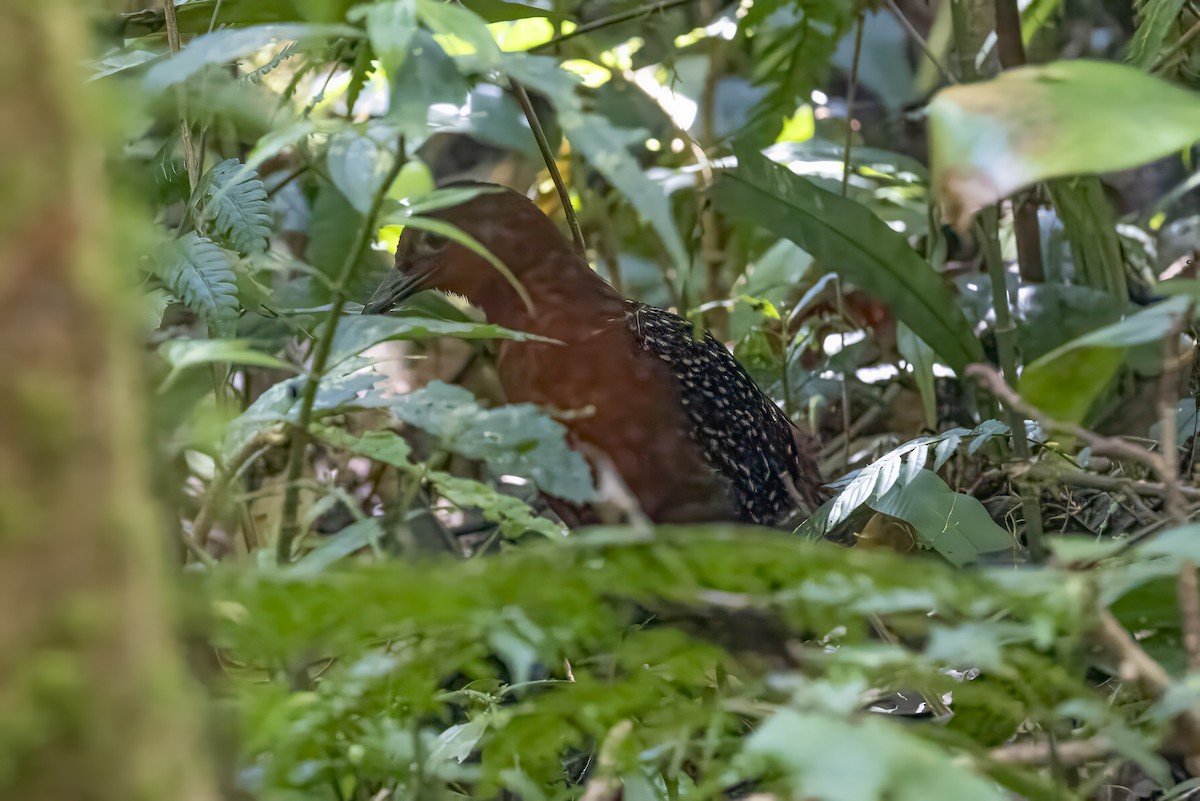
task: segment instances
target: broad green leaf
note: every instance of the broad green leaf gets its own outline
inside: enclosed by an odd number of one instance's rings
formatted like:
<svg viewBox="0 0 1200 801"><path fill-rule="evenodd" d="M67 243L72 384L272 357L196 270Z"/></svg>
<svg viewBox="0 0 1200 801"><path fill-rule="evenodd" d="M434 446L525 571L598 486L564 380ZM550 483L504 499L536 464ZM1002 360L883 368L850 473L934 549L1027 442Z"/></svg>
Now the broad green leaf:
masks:
<svg viewBox="0 0 1200 801"><path fill-rule="evenodd" d="M752 776L764 773L782 776L791 791L786 797L819 799L827 801L999 801L1006 797L989 781L973 773L963 764L909 728L874 715L855 722L827 714L783 709L774 714L748 738L743 749L741 762Z"/></svg>
<svg viewBox="0 0 1200 801"><path fill-rule="evenodd" d="M177 339L165 343L158 352L171 367L171 372L164 381L160 392L164 390L176 379L181 371L199 365L215 363L225 363L256 366L298 372L298 367L267 353L255 349L253 343L247 340L209 339Z"/></svg>
<svg viewBox="0 0 1200 801"><path fill-rule="evenodd" d="M1076 60L1011 70L990 81L952 86L941 90L929 105L929 141L934 188L943 206L943 217L963 229L975 212L1030 184L1057 177L1129 169L1185 148L1200 138L1200 96L1121 64Z"/></svg>
<svg viewBox="0 0 1200 801"><path fill-rule="evenodd" d="M1052 181L1047 185L1069 243L1075 271L1073 280L1079 284L1105 291L1114 299L1123 303L1129 298L1125 272L1125 260L1117 231L1115 214L1104 192L1104 188L1098 177L1088 176L1074 179Z"/></svg>
<svg viewBox="0 0 1200 801"><path fill-rule="evenodd" d="M389 407L395 416L436 436L444 448L474 459L482 459L496 475L513 474L530 479L544 492L575 502L587 502L594 498L591 471L581 455L567 446L565 428L530 404L512 404L491 409L481 407L470 392L464 388L439 382L434 382L419 390L393 399Z"/></svg>
<svg viewBox="0 0 1200 801"><path fill-rule="evenodd" d="M459 763L464 762L471 754L488 729L490 719L488 715L482 714L467 723L454 725L443 731L436 741L427 758L427 769L434 771L442 763L452 759Z"/></svg>
<svg viewBox="0 0 1200 801"><path fill-rule="evenodd" d="M210 240L190 232L169 245L157 272L170 291L209 324L222 329L231 328L238 315L239 308L234 267L236 256Z"/></svg>
<svg viewBox="0 0 1200 801"><path fill-rule="evenodd" d="M418 16L425 25L441 38L441 43L448 54L468 60L473 71L484 72L500 68L503 55L483 20L475 13L461 6L436 0L416 0Z"/></svg>
<svg viewBox="0 0 1200 801"><path fill-rule="evenodd" d="M199 192L201 199L203 222L211 221L217 236L243 254L257 253L266 250L271 231L272 214L263 182L255 171L244 168L237 159L229 159L214 166L200 182Z"/></svg>
<svg viewBox="0 0 1200 801"><path fill-rule="evenodd" d="M411 44L417 30L417 3L413 0L388 0L376 4L360 6L353 10L349 16L350 21L364 19L368 38L375 53L386 71L391 74L403 64L409 53Z"/></svg>
<svg viewBox="0 0 1200 801"><path fill-rule="evenodd" d="M396 156L372 138L353 131L345 131L333 137L329 144L326 157L330 178L341 193L360 214L367 214L374 198L393 165Z"/></svg>
<svg viewBox="0 0 1200 801"><path fill-rule="evenodd" d="M1020 376L1019 389L1026 400L1056 419L1067 422L1081 422L1094 401L1119 368L1129 347L1159 341L1178 325L1179 320L1193 301L1186 297L1175 297L1138 312L1119 322L1106 326L1063 345L1026 366Z"/></svg>
<svg viewBox="0 0 1200 801"><path fill-rule="evenodd" d="M543 338L486 323L460 322L426 317L406 316L357 315L340 320L331 351L329 364L334 365L384 341L425 339L442 336L450 336L466 339L510 339L516 341L550 341Z"/></svg>
<svg viewBox="0 0 1200 801"><path fill-rule="evenodd" d="M198 36L171 59L154 65L147 73L143 84L148 92L157 93L194 75L206 66L233 62L278 42L340 36L356 36L360 33L350 26L330 25L280 24L225 29Z"/></svg>
<svg viewBox="0 0 1200 801"><path fill-rule="evenodd" d="M907 521L915 528L922 547L934 549L956 567L974 563L980 556L1012 549L1015 545L1012 536L993 521L979 501L972 496L952 491L933 471L921 470L908 484L898 484L886 496L867 503L876 511Z"/></svg>
<svg viewBox="0 0 1200 801"><path fill-rule="evenodd" d="M145 331L154 331L161 325L163 317L167 308L176 299L165 289L158 288L147 293L140 298L139 309L142 315L141 319Z"/></svg>
<svg viewBox="0 0 1200 801"><path fill-rule="evenodd" d="M903 322L960 375L967 364L984 359L981 345L940 276L914 252L902 235L895 232L863 206L821 189L748 148L738 148L739 168L720 174L715 191L716 204L729 216L762 227L799 245L824 265L854 282L857 287L888 302L898 319Z"/></svg>
<svg viewBox="0 0 1200 801"><path fill-rule="evenodd" d="M428 31L419 30L411 41L410 56L390 76L389 122L395 122L408 135L422 138L428 135L427 124L431 107L445 105L460 109L468 96L469 86L453 61Z"/></svg>

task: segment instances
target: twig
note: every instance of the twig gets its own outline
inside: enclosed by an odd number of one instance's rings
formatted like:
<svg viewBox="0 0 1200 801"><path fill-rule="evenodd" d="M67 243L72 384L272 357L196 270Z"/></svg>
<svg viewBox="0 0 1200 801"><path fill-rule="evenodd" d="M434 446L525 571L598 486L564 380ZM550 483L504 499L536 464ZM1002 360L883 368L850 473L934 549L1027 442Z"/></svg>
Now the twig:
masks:
<svg viewBox="0 0 1200 801"><path fill-rule="evenodd" d="M180 83L176 89L180 118L181 146L184 152L185 163L188 174L190 189L194 190L197 185L199 177L199 162L193 140L190 126L187 121L185 89ZM170 52L174 55L180 53L181 45L176 9L173 0L164 0L163 4L165 25Z"/></svg>
<svg viewBox="0 0 1200 801"><path fill-rule="evenodd" d="M854 104L857 87L859 66L865 25L864 15L860 13L857 17L855 38L846 101L846 131L843 150L843 173L841 185L841 193L843 197L847 197L850 169L850 161L853 139L853 118Z"/></svg>
<svg viewBox="0 0 1200 801"><path fill-rule="evenodd" d="M203 503L193 522L191 534L191 538L198 547L202 548L207 545L209 535L215 521L216 511L223 499L230 484L247 464L269 448L282 445L286 440L280 427L273 427L256 435L235 452L214 478Z"/></svg>
<svg viewBox="0 0 1200 801"><path fill-rule="evenodd" d="M576 246L581 255L587 251L580 225L571 202L569 192L558 168L555 156L524 86L514 78L509 76L508 80L529 124L548 171L555 186Z"/></svg>
<svg viewBox="0 0 1200 801"><path fill-rule="evenodd" d="M1193 38L1200 34L1200 20L1198 20L1165 52L1161 55L1152 68L1151 72L1158 72L1161 70L1190 43Z"/></svg>
<svg viewBox="0 0 1200 801"><path fill-rule="evenodd" d="M291 429L289 461L285 480L286 486L277 545L277 560L281 565L290 561L292 546L298 533L299 479L303 470L305 452L310 441L310 428L318 388L327 367L333 341L346 301L347 286L356 267L372 241L376 218L387 194L406 162L402 138L397 153L390 169L374 194L353 246L347 254L333 289L327 324L315 346L310 370L304 386L298 419Z"/></svg>
<svg viewBox="0 0 1200 801"><path fill-rule="evenodd" d="M889 9L905 29L909 35L918 45L929 60L947 82L951 84L958 84L957 80L939 61L922 35L915 28L899 8L894 0L887 0L887 5Z"/></svg>
<svg viewBox="0 0 1200 801"><path fill-rule="evenodd" d="M1161 483L1130 479L1114 476L1099 475L1083 472L1069 472L1054 476L1057 481L1074 486L1109 491L1121 491L1137 495L1164 498L1168 490L1166 486ZM1200 489L1184 487L1178 487L1179 491L1184 499L1195 502L1200 500Z"/></svg>
<svg viewBox="0 0 1200 801"><path fill-rule="evenodd" d="M1022 398L1004 382L1003 378L990 365L972 364L966 368L967 375L978 380L1003 403L1028 418L1038 421L1047 429L1066 434L1082 441L1092 449L1093 453L1125 458L1147 465L1160 479L1163 474L1160 455L1119 438L1103 436L1077 425L1054 420Z"/></svg>
<svg viewBox="0 0 1200 801"><path fill-rule="evenodd" d="M1114 751L1114 745L1105 737L1096 737L1087 740L1056 743L1046 740L1029 741L1010 744L993 749L987 756L991 762L1010 765L1044 765L1049 761L1053 752L1061 766L1074 767L1104 758Z"/></svg>
<svg viewBox="0 0 1200 801"><path fill-rule="evenodd" d="M690 3L698 0L663 0L659 2L634 8L605 17L579 26L567 33L560 34L543 43L530 48L527 52L536 53L552 49L563 42L590 32L629 20Z"/></svg>

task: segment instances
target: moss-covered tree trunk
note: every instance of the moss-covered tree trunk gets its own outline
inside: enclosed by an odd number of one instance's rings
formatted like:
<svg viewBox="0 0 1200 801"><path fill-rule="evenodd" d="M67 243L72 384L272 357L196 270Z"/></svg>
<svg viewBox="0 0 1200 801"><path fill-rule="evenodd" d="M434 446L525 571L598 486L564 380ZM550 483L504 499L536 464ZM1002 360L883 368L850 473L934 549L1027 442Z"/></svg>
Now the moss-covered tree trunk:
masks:
<svg viewBox="0 0 1200 801"><path fill-rule="evenodd" d="M113 257L118 221L108 202L98 131L106 129L99 116L116 107L89 100L79 67L87 53L88 4L66 0L0 3L0 798L33 801L96 799L205 801L215 796L200 735L194 695L173 636L169 575L160 530L146 491L146 462L129 291L122 286L131 270Z"/></svg>

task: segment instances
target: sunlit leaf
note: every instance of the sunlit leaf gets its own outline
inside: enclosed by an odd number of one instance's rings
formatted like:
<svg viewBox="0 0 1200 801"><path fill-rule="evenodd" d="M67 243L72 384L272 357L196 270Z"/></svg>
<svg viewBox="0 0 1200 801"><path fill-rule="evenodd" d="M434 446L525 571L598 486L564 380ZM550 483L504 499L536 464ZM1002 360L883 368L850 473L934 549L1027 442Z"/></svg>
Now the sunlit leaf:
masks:
<svg viewBox="0 0 1200 801"><path fill-rule="evenodd" d="M1071 175L1109 172L1131 168L1184 148L1200 138L1200 96L1124 65L1076 60L1010 70L989 81L953 86L941 90L929 105L929 138L934 187L943 203L943 216L962 228L977 210L1037 181Z"/></svg>

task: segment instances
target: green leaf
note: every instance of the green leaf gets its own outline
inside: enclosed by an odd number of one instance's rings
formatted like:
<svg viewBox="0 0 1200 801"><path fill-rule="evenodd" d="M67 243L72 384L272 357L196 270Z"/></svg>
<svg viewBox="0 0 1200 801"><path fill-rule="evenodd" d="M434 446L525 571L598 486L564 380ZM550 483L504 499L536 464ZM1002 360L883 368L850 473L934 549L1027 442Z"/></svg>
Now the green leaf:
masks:
<svg viewBox="0 0 1200 801"><path fill-rule="evenodd" d="M331 351L329 364L334 365L371 347L384 341L425 339L442 336L451 336L463 339L507 339L517 341L552 341L538 336L515 331L493 324L454 321L418 316L404 316L356 315L340 320Z"/></svg>
<svg viewBox="0 0 1200 801"><path fill-rule="evenodd" d="M237 257L210 240L190 232L171 244L164 260L158 268L158 274L170 291L209 324L221 328L230 328L238 315L239 307L234 266Z"/></svg>
<svg viewBox="0 0 1200 801"><path fill-rule="evenodd" d="M182 371L195 366L213 363L225 363L256 366L298 372L297 367L272 355L255 349L252 342L245 340L211 339L177 339L165 343L158 352L173 369L160 387L160 393L174 382Z"/></svg>
<svg viewBox="0 0 1200 801"><path fill-rule="evenodd" d="M1128 61L1139 69L1148 70L1154 66L1162 54L1168 37L1176 26L1185 0L1146 0L1139 11L1140 21L1129 46Z"/></svg>
<svg viewBox="0 0 1200 801"><path fill-rule="evenodd" d="M158 329L162 322L163 317L167 308L175 299L171 293L161 288L152 290L141 297L139 306L142 316L142 324L146 331L153 331Z"/></svg>
<svg viewBox="0 0 1200 801"><path fill-rule="evenodd" d="M375 4L356 7L348 17L353 22L364 18L368 38L375 53L386 71L391 74L402 66L409 53L410 47L417 30L417 5L415 0L389 0Z"/></svg>
<svg viewBox="0 0 1200 801"><path fill-rule="evenodd" d="M419 390L393 399L389 409L400 420L423 429L437 437L445 448L470 458L483 460L496 475L515 474L532 480L543 492L576 502L588 502L595 497L590 469L581 455L567 446L565 428L531 404L512 404L493 409L482 408L466 388L434 382Z"/></svg>
<svg viewBox="0 0 1200 801"><path fill-rule="evenodd" d="M577 83L573 75L561 69L554 59L511 55L505 59L505 67L509 74L545 95L554 103L563 132L589 163L595 169L624 196L625 200L649 223L664 245L680 276L686 275L689 262L688 252L675 224L669 199L660 185L650 180L629 150L631 145L640 145L648 135L645 131L616 128L603 116L586 113L575 91Z"/></svg>
<svg viewBox="0 0 1200 801"><path fill-rule="evenodd" d="M876 511L907 521L915 528L921 546L935 550L956 567L974 563L981 555L1010 550L1015 546L1012 536L993 521L979 501L971 496L953 491L933 472L923 469L909 483L895 486L892 491L869 504Z"/></svg>
<svg viewBox="0 0 1200 801"><path fill-rule="evenodd" d="M530 530L548 537L560 537L563 531L550 520L537 516L529 506L518 498L500 493L492 487L473 480L453 476L445 472L429 470L410 461L411 448L401 436L392 431L375 431L356 437L340 429L322 426L313 426L314 435L339 448L397 468L428 482L445 498L460 508L478 508L488 521L499 524L504 535L512 539Z"/></svg>
<svg viewBox="0 0 1200 801"><path fill-rule="evenodd" d="M443 104L461 107L467 97L469 86L453 61L429 32L420 29L414 37L410 50L410 55L391 76L388 121L394 121L408 136L427 137L427 122L431 106Z"/></svg>
<svg viewBox="0 0 1200 801"><path fill-rule="evenodd" d="M272 214L264 184L255 171L245 167L236 159L229 159L214 166L200 182L199 192L203 209L201 219L214 222L216 235L242 254L257 253L266 250L271 232Z"/></svg>
<svg viewBox="0 0 1200 801"><path fill-rule="evenodd" d="M144 88L151 93L158 93L192 76L207 66L232 62L253 54L270 45L284 41L340 36L356 36L360 33L350 26L332 25L280 24L226 29L198 36L169 60L155 64L148 72L144 80Z"/></svg>
<svg viewBox="0 0 1200 801"><path fill-rule="evenodd" d="M975 212L1031 184L1056 177L1109 172L1132 168L1182 149L1196 141L1200 130L1200 96L1121 64L1075 60L1006 71L993 80L944 88L933 98L928 111L931 162L934 187L942 202L943 217L963 229Z"/></svg>
<svg viewBox="0 0 1200 801"><path fill-rule="evenodd" d="M433 32L443 37L443 47L448 47L449 41L458 46L447 50L450 55L462 58L468 62L472 71L483 72L500 68L503 55L483 20L475 13L461 6L436 0L416 0L419 19Z"/></svg>
<svg viewBox="0 0 1200 801"><path fill-rule="evenodd" d="M799 245L822 263L855 283L860 288L887 301L898 318L939 354L946 364L961 375L966 365L984 358L980 344L939 274L923 261L901 236L859 204L823 190L749 148L737 148L739 168L719 175L714 196L719 207L729 216L762 227Z"/></svg>
<svg viewBox="0 0 1200 801"><path fill-rule="evenodd" d="M1119 368L1129 347L1159 341L1177 326L1180 318L1194 301L1186 297L1174 297L1152 307L1140 311L1119 322L1106 326L1063 345L1026 366L1020 377L1019 390L1026 400L1055 419L1066 422L1081 422L1094 401Z"/></svg>
<svg viewBox="0 0 1200 801"><path fill-rule="evenodd" d="M334 136L330 141L327 152L327 163L330 177L334 184L355 210L364 216L369 211L372 201L393 165L395 158L391 151L370 137L351 131L344 131Z"/></svg>
<svg viewBox="0 0 1200 801"><path fill-rule="evenodd" d="M471 754L488 729L490 717L482 714L467 723L454 725L441 732L427 758L426 769L435 772L441 764L454 759L458 764L464 762Z"/></svg>
<svg viewBox="0 0 1200 801"><path fill-rule="evenodd" d="M289 574L301 576L314 576L323 572L337 562L369 546L377 549L384 532L377 518L368 518L355 522L323 541L315 548L307 553L289 569Z"/></svg>
<svg viewBox="0 0 1200 801"><path fill-rule="evenodd" d="M924 421L927 428L934 429L937 425L935 378L933 370L934 358L934 351L903 322L897 324L897 347L900 354L911 368L913 380L916 384L922 404Z"/></svg>
<svg viewBox="0 0 1200 801"><path fill-rule="evenodd" d="M969 771L964 764L908 728L872 715L855 722L825 714L784 709L775 713L746 740L741 761L754 775L766 772L780 774L791 790L787 798L817 798L828 801L1002 801L1004 797L992 783ZM869 753L870 759L859 758Z"/></svg>
<svg viewBox="0 0 1200 801"><path fill-rule="evenodd" d="M624 198L650 225L660 238L677 270L684 272L689 262L688 254L673 217L669 200L662 187L649 179L645 171L632 156L629 146L645 142L647 131L615 128L606 118L593 114L578 115L562 113L559 121L567 137L593 167L622 194Z"/></svg>

